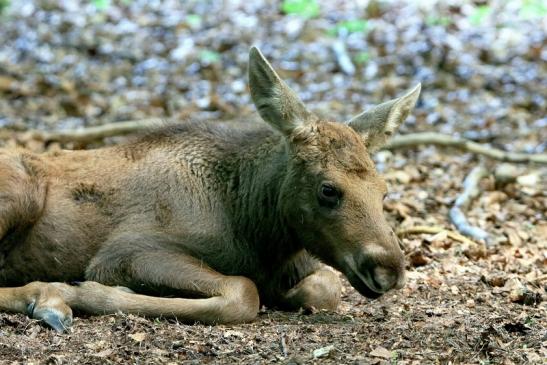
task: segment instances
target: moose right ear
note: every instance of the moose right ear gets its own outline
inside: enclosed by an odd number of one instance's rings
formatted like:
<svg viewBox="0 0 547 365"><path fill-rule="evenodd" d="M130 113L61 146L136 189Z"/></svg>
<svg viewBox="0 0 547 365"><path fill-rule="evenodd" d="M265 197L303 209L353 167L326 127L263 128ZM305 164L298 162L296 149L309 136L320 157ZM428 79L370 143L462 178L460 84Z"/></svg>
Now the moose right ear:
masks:
<svg viewBox="0 0 547 365"><path fill-rule="evenodd" d="M367 147L369 152L373 152L380 148L387 143L388 139L396 132L399 127L413 110L420 94L422 84L418 84L411 90L401 97L391 100L376 106L356 116L346 123L365 138Z"/></svg>
<svg viewBox="0 0 547 365"><path fill-rule="evenodd" d="M306 108L294 91L290 89L282 79L278 75L257 47L252 47L250 51L249 60L249 82L251 97L262 119L284 134L289 136L296 127L304 124L309 118L311 114Z"/></svg>

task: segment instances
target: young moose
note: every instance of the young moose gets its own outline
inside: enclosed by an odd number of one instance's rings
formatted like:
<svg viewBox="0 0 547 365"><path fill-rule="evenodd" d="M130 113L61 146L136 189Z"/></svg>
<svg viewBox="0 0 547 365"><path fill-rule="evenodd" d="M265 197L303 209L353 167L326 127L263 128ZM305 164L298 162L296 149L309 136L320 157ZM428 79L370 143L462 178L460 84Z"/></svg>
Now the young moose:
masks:
<svg viewBox="0 0 547 365"><path fill-rule="evenodd" d="M404 258L397 238L383 216L382 202L387 186L375 169L369 153L382 146L411 112L420 93L419 85L407 94L377 106L344 123L322 120L307 110L292 90L282 81L257 48L250 49L249 79L252 98L264 123L187 123L160 129L129 144L95 150L54 152L38 155L20 150L0 150L0 287L0 310L19 312L41 320L60 332L72 323L72 309L95 314L122 312L153 316L170 316L185 322L234 323L254 320L260 303L288 310L310 307L334 310L339 303L341 285L336 274L322 264L327 264L341 271L361 294L372 299L404 283Z"/></svg>

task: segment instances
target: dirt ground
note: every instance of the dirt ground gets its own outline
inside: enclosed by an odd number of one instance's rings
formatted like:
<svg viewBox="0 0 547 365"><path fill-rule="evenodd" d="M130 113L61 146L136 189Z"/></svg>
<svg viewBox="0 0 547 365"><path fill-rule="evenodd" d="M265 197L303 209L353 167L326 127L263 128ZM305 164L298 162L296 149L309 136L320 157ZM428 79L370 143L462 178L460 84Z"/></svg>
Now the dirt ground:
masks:
<svg viewBox="0 0 547 365"><path fill-rule="evenodd" d="M303 1L318 4L318 14L299 14L276 3L250 0L226 2L131 1L13 1L0 14L0 145L25 147L35 151L59 148L94 148L71 143L46 145L25 132L33 128L44 130L69 129L144 117L211 119L231 119L255 115L245 86L248 47L256 43L313 110L342 120L371 105L393 97L420 80L423 85L420 103L400 133L434 131L463 136L504 150L544 153L547 146L547 10L541 1L411 2L346 1L326 2ZM454 241L445 233L407 235L403 240L408 260L408 284L374 301L362 297L346 283L341 306L335 313L285 313L263 308L254 323L232 326L185 325L167 319L149 319L123 314L94 317L77 316L69 333L60 335L23 315L0 313L0 364L210 363L457 364L547 364L547 168L539 165L511 165L518 179L502 182L491 174L480 182L481 193L465 212L470 222L490 233L490 244ZM455 231L447 213L462 190L462 182L472 168L482 162L490 172L500 169L501 163L458 151L425 146L406 150L382 151L375 156L378 168L385 176L391 190L385 202L386 214L397 230L421 225ZM337 40L343 43L354 68L353 73L333 49ZM121 143L116 137L105 143Z"/></svg>

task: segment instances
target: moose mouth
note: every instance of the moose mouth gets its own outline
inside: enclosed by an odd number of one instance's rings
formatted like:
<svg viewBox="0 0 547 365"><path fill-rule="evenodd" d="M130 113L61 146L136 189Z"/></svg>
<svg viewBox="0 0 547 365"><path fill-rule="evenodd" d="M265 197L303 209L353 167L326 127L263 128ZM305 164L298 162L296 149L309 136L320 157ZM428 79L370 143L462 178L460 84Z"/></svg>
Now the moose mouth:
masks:
<svg viewBox="0 0 547 365"><path fill-rule="evenodd" d="M376 299L380 297L384 292L377 288L374 284L375 282L371 274L372 268L363 272L359 271L356 266L355 261L353 257L346 257L344 261L347 269L343 271L346 277L352 286L362 295L368 298L372 299Z"/></svg>

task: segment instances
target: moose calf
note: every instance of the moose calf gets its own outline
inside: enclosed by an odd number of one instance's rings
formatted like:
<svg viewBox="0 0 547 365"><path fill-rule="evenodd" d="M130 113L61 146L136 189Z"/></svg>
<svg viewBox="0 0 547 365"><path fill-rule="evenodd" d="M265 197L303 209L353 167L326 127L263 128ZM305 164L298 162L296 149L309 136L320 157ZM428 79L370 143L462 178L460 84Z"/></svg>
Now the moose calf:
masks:
<svg viewBox="0 0 547 365"><path fill-rule="evenodd" d="M41 320L60 332L72 323L72 309L95 314L121 312L152 316L175 317L183 322L236 323L254 320L260 303L288 310L311 307L334 310L339 303L341 285L336 274L322 264L327 264L341 271L361 294L372 299L404 283L404 258L398 239L384 218L382 203L387 186L376 170L369 153L381 147L411 112L420 94L420 84L402 97L381 104L344 123L321 119L306 109L295 93L283 82L257 48L250 49L249 81L252 99L264 123L184 123L163 127L127 144L87 151L57 151L39 155L18 149L0 149L0 287L0 310L19 312Z"/></svg>

